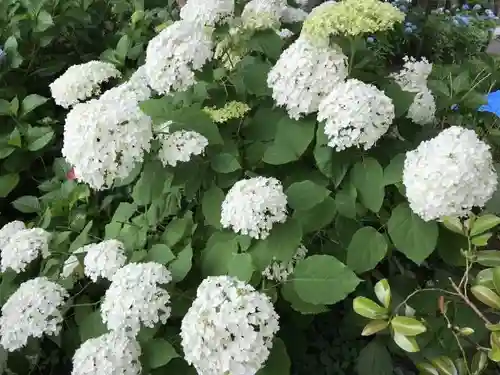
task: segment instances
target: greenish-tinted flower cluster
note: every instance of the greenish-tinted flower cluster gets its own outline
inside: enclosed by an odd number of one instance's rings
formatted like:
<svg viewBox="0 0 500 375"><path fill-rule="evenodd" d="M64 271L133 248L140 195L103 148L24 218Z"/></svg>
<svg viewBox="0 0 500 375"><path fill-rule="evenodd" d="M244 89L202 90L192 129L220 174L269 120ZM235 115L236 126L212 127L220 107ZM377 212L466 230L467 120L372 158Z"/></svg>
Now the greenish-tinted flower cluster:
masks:
<svg viewBox="0 0 500 375"><path fill-rule="evenodd" d="M310 39L318 43L327 42L330 36L340 34L350 36L354 36L366 33L372 33L391 29L395 24L403 21L405 17L404 13L389 3L384 3L377 0L344 0L344 1L321 6L311 13L304 23L303 28L303 34Z"/></svg>
<svg viewBox="0 0 500 375"><path fill-rule="evenodd" d="M211 117L214 122L219 123L223 123L236 118L242 118L251 108L245 103L240 102L236 101L232 101L227 103L224 107L218 109L214 107L210 108L206 106L203 110Z"/></svg>

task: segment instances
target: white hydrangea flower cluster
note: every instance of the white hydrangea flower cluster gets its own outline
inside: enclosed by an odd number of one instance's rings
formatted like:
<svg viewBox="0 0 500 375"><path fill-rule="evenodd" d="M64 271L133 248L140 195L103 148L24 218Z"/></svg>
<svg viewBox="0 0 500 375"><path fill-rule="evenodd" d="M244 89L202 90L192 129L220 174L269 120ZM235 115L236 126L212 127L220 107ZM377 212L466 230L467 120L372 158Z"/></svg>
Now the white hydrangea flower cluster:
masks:
<svg viewBox="0 0 500 375"><path fill-rule="evenodd" d="M280 283L286 281L293 272L296 264L301 260L302 260L306 257L308 250L301 244L290 261L285 263L277 260L274 257L272 261L266 268L262 273L262 274L266 279L275 281Z"/></svg>
<svg viewBox="0 0 500 375"><path fill-rule="evenodd" d="M291 7L292 6L287 6L282 9L281 16L281 21L287 23L294 23L301 22L305 20L309 14L305 11L299 8Z"/></svg>
<svg viewBox="0 0 500 375"><path fill-rule="evenodd" d="M82 344L76 351L73 357L73 366L72 375L139 375L141 372L141 364L139 358L141 354L141 348L136 340L128 337L121 332L110 332L95 338L89 339Z"/></svg>
<svg viewBox="0 0 500 375"><path fill-rule="evenodd" d="M242 23L244 28L253 29L260 29L277 28L280 24L280 20L282 17L283 10L287 7L287 0L250 0L245 6L242 12L241 17Z"/></svg>
<svg viewBox="0 0 500 375"><path fill-rule="evenodd" d="M435 117L436 107L435 99L427 84L428 77L432 71L432 63L429 63L424 57L419 61L412 57L405 56L403 69L400 72L392 74L392 76L401 88L402 90L416 94L414 100L407 113L407 117L417 124L422 125L428 124L433 122Z"/></svg>
<svg viewBox="0 0 500 375"><path fill-rule="evenodd" d="M100 99L105 100L131 100L138 103L147 100L152 96L152 92L148 85L145 72L145 66L140 66L130 77L126 82L111 89L106 91L101 95Z"/></svg>
<svg viewBox="0 0 500 375"><path fill-rule="evenodd" d="M167 94L173 91L184 91L196 83L194 71L201 69L205 63L213 57L213 47L212 36L205 26L195 23L182 20L174 23L163 30L149 42L146 53L145 70L148 83L151 88L161 94Z"/></svg>
<svg viewBox="0 0 500 375"><path fill-rule="evenodd" d="M366 150L370 149L382 135L386 133L395 117L395 110L391 99L373 85L364 83L356 79L349 79L345 82L341 83L319 104L318 121L325 121L324 131L328 138L328 145L338 151L354 146L362 147Z"/></svg>
<svg viewBox="0 0 500 375"><path fill-rule="evenodd" d="M209 143L206 137L196 132L181 130L169 133L169 125L173 123L170 121L160 126L163 131L156 136L160 142L159 158L164 166L176 166L178 162L187 162L191 159L193 155L202 155Z"/></svg>
<svg viewBox="0 0 500 375"><path fill-rule="evenodd" d="M6 245L7 245L10 240L14 234L22 230L26 229L26 227L24 223L16 220L8 223L3 226L0 230L0 251Z"/></svg>
<svg viewBox="0 0 500 375"><path fill-rule="evenodd" d="M412 210L425 221L438 219L444 216L465 216L474 207L483 207L497 189L497 177L493 166L492 157L489 146L479 139L474 131L456 126L452 126L430 140L422 142L416 149L407 153L404 165L403 176L403 182L406 188L406 195Z"/></svg>
<svg viewBox="0 0 500 375"><path fill-rule="evenodd" d="M97 244L89 244L80 249L80 252L86 253L84 260L84 271L85 275L95 282L100 278L111 279L116 272L126 263L126 257L123 243L117 240L111 240L106 240Z"/></svg>
<svg viewBox="0 0 500 375"><path fill-rule="evenodd" d="M63 318L59 310L68 296L67 291L61 286L51 281L45 277L37 277L21 284L17 291L13 293L2 307L2 315L0 318L0 344L7 350L11 352L25 346L29 337L39 338L45 335L57 335L60 331Z"/></svg>
<svg viewBox="0 0 500 375"><path fill-rule="evenodd" d="M49 255L49 242L51 237L50 233L40 228L26 229L21 229L21 224L11 224L6 231L12 231L10 237L1 248L1 257L0 266L2 273L9 269L17 273L23 272L29 264L41 255L45 258ZM16 228L20 230L15 231Z"/></svg>
<svg viewBox="0 0 500 375"><path fill-rule="evenodd" d="M145 152L149 151L152 137L152 120L141 111L136 100L137 96L131 95L129 91L120 92L119 86L115 91L97 100L93 99L85 103L78 104L67 114L64 132L64 141L62 153L69 164L73 165L76 178L97 190L101 190L109 187L118 179L126 178L137 164L143 160Z"/></svg>
<svg viewBox="0 0 500 375"><path fill-rule="evenodd" d="M259 177L240 180L233 185L227 194L222 204L221 211L221 223L224 228L231 228L234 232L249 236L256 239L263 239L267 238L274 224L285 222L287 217L287 199L280 181L274 178Z"/></svg>
<svg viewBox="0 0 500 375"><path fill-rule="evenodd" d="M303 114L307 114L317 111L320 103L338 84L347 78L347 58L338 46L324 47L318 47L310 43L304 38L299 37L296 41L289 46L281 55L277 62L270 71L267 78L267 86L272 89L272 95L277 104L286 108L290 117L298 120Z"/></svg>
<svg viewBox="0 0 500 375"><path fill-rule="evenodd" d="M181 9L180 14L180 18L187 21L197 23L208 26L213 26L218 23L223 22L234 15L234 0L188 0L185 5Z"/></svg>
<svg viewBox="0 0 500 375"><path fill-rule="evenodd" d="M279 328L279 319L268 296L258 292L251 286L231 277L225 276L207 277L198 287L196 299L182 320L181 329L182 344L186 361L194 366L199 374L210 375L230 374L235 375L253 375L263 366L269 355L274 336Z"/></svg>
<svg viewBox="0 0 500 375"><path fill-rule="evenodd" d="M52 96L57 104L65 108L69 108L79 102L84 101L89 98L100 93L100 85L112 78L116 78L122 76L113 64L100 61L91 61L83 64L74 65L67 69L65 73L49 85Z"/></svg>
<svg viewBox="0 0 500 375"><path fill-rule="evenodd" d="M170 273L163 265L152 262L145 263L131 263L118 270L111 279L111 284L106 292L101 307L101 318L110 330L121 331L132 337L137 335L142 324L147 327L152 327L160 321L165 324L170 315L171 309L169 305L170 297L167 291L158 285L168 284L172 278Z"/></svg>

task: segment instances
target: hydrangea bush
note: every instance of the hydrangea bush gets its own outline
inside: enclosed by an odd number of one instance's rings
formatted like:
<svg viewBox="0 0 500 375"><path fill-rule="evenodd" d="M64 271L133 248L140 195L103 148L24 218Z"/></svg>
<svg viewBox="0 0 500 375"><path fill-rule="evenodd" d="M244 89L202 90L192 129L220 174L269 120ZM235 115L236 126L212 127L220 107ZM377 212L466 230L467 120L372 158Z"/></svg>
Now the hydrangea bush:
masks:
<svg viewBox="0 0 500 375"><path fill-rule="evenodd" d="M491 267L498 261L495 227L500 223L497 190L495 123L497 116L495 94L485 97L496 85L497 60L480 56L463 62L463 66L440 65L401 44L407 16L401 4L369 0L328 1L307 12L297 4L283 0L188 0L180 11L172 4L160 10L153 4L112 2L113 20L124 25L114 46L61 70L45 88L61 118L61 141L53 173L46 172L35 193L17 198L12 205L30 215L23 221L11 219L0 231L1 272L0 363L8 374L63 373L75 375L122 374L276 375L292 373L295 322L328 312L344 300L348 310L345 323L356 335L371 336L358 357L358 375L392 374L394 359L406 356L426 374L480 374L489 364L500 361L495 325L467 294L480 265ZM489 285L471 292L488 306L500 307L500 298ZM493 332L490 344L484 336L460 335L476 319ZM423 290L438 293L435 299L416 301ZM497 271L490 269L490 281L495 287ZM155 23L164 10L169 22ZM457 372L459 362L470 372ZM463 71L469 64L477 68Z"/></svg>

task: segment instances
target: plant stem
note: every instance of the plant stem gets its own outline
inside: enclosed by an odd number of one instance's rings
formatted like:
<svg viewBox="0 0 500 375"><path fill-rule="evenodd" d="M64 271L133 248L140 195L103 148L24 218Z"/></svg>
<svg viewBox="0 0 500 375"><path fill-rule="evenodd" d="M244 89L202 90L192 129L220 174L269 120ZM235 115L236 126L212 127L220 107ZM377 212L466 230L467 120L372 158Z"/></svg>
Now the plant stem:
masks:
<svg viewBox="0 0 500 375"><path fill-rule="evenodd" d="M450 281L453 289L455 290L458 295L475 313L487 324L492 324L484 315L470 300L460 289L450 277L449 279Z"/></svg>

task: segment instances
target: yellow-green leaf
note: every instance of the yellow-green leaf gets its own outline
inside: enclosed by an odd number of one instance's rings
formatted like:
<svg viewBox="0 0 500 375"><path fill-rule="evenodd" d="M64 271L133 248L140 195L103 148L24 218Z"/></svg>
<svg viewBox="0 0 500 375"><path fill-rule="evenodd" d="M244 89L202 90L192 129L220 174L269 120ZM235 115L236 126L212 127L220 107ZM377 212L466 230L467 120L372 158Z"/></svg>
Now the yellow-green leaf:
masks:
<svg viewBox="0 0 500 375"><path fill-rule="evenodd" d="M478 285L482 285L491 289L495 288L494 287L493 280L493 270L494 269L491 268L482 270L476 275L475 282Z"/></svg>
<svg viewBox="0 0 500 375"><path fill-rule="evenodd" d="M500 362L500 349L498 348L493 348L495 349L491 349L488 353L488 358L492 361L497 363Z"/></svg>
<svg viewBox="0 0 500 375"><path fill-rule="evenodd" d="M500 323L496 323L498 324L486 324L486 328L491 331L500 331Z"/></svg>
<svg viewBox="0 0 500 375"><path fill-rule="evenodd" d="M493 283L496 290L496 291L500 293L500 267L497 267L493 269Z"/></svg>
<svg viewBox="0 0 500 375"><path fill-rule="evenodd" d="M365 297L356 297L353 302L353 308L356 313L366 318L371 319L382 319L387 318L388 311L373 301Z"/></svg>
<svg viewBox="0 0 500 375"><path fill-rule="evenodd" d="M483 303L488 306L500 310L500 296L490 289L482 285L476 285L471 287L471 291L476 298Z"/></svg>
<svg viewBox="0 0 500 375"><path fill-rule="evenodd" d="M474 222L470 231L470 236L476 236L485 232L491 229L500 224L500 219L498 216L491 214L486 214L477 218Z"/></svg>
<svg viewBox="0 0 500 375"><path fill-rule="evenodd" d="M407 336L416 336L426 331L427 329L424 324L417 320L413 318L404 316L395 316L391 321L391 325L395 332Z"/></svg>
<svg viewBox="0 0 500 375"><path fill-rule="evenodd" d="M485 369L488 364L488 358L487 354L483 351L478 351L473 357L471 365L471 370L473 375L480 375L484 369Z"/></svg>
<svg viewBox="0 0 500 375"><path fill-rule="evenodd" d="M378 299L383 305L384 307L389 308L389 307L391 300L391 291L390 286L387 280L388 279L383 279L381 280L375 284L374 291Z"/></svg>
<svg viewBox="0 0 500 375"><path fill-rule="evenodd" d="M373 320L368 323L364 328L362 332L362 336L370 336L383 330L387 328L389 324L389 322L385 320Z"/></svg>
<svg viewBox="0 0 500 375"><path fill-rule="evenodd" d="M441 356L441 357L436 358L431 361L434 367L438 369L440 373L440 375L458 375L458 371L455 365L451 359L445 356Z"/></svg>
<svg viewBox="0 0 500 375"><path fill-rule="evenodd" d="M417 363L416 366L418 370L419 370L421 375L440 375L437 369L432 366L431 364L427 363Z"/></svg>
<svg viewBox="0 0 500 375"><path fill-rule="evenodd" d="M500 266L500 251L496 250L481 250L483 251L478 251L476 254L476 261L480 264L487 267L496 267Z"/></svg>
<svg viewBox="0 0 500 375"><path fill-rule="evenodd" d="M418 352L420 349L414 337L408 337L403 335L396 332L394 332L393 339L396 344L403 350L411 353Z"/></svg>
<svg viewBox="0 0 500 375"><path fill-rule="evenodd" d="M442 224L448 229L456 233L464 235L464 230L463 225L459 218L457 217L447 216L443 218Z"/></svg>
<svg viewBox="0 0 500 375"><path fill-rule="evenodd" d="M488 242L492 235L492 233L488 233L490 232L473 237L471 241L475 246L482 247L487 246Z"/></svg>

